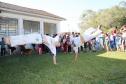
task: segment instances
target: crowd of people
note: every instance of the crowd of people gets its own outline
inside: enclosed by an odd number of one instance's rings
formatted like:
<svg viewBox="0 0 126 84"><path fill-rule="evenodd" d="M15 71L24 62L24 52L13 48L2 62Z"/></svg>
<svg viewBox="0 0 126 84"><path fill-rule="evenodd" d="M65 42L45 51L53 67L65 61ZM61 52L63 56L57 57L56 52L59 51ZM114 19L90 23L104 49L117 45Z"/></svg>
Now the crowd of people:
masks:
<svg viewBox="0 0 126 84"><path fill-rule="evenodd" d="M61 51L65 53L69 53L73 51L74 47L74 43L76 43L78 47L78 50L81 51L95 51L93 52L102 50L111 51L126 51L126 25L124 25L119 31L117 28L113 28L113 30L111 32L107 33L102 32L101 34L94 38L86 42L83 41L85 40L82 41L80 33L76 33L72 32L72 34L65 33L67 34L62 35L61 40L61 44L60 48L56 49L59 51ZM74 40L74 37L78 37L78 39L76 40Z"/></svg>
<svg viewBox="0 0 126 84"><path fill-rule="evenodd" d="M103 32L101 34L94 38L86 42L84 40L80 34L81 33L73 33L75 32L70 33L66 33L60 34L60 43L57 47L56 45L56 51L59 52L63 52L64 54L69 53L75 52L75 61L77 60L78 52L85 51L85 52L89 51L93 51L94 52L103 50L110 51L126 51L126 25L122 26L119 30L116 28L114 28L111 32L107 33ZM28 54L33 52L32 51L38 52L36 53L40 54L49 53L50 51L48 47L44 44L30 44L18 46L18 48L16 47L11 47L10 45L6 45L4 41L4 39L3 37L1 43L0 41L1 49L1 56L4 56L9 48L9 52L10 56L15 51L18 49L21 53L26 51L26 54L28 51ZM55 33L52 37L54 38L58 35L56 34Z"/></svg>
<svg viewBox="0 0 126 84"><path fill-rule="evenodd" d="M102 50L111 51L126 51L126 25L122 26L122 27L119 31L117 28L113 28L113 30L111 32L107 33L102 32L101 34L94 38L86 42L82 41L80 42L79 49L81 51L98 51ZM65 53L67 52L65 51L70 52L70 50L72 46L73 43L72 42L73 37L76 36L76 32L75 35L73 32L72 36L68 34L64 34L66 35L64 36L68 38L64 38L62 39L66 41L62 43L64 45L62 46L64 49L64 53ZM80 34L77 35L80 37L81 40Z"/></svg>

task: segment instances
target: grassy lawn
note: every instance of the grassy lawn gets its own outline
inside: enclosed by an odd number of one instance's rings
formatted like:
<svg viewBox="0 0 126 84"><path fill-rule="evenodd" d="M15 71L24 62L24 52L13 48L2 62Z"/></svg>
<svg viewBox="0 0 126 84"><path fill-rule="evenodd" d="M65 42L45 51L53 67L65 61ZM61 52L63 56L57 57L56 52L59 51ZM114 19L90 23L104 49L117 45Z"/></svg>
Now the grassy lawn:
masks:
<svg viewBox="0 0 126 84"><path fill-rule="evenodd" d="M42 55L22 56L17 56L1 57L0 60L0 84L126 84L126 53L122 52L94 52L82 53L81 51L78 61L74 64L73 62L72 64L73 56L72 54L65 54L67 55L62 54L58 54L57 56L58 64L53 66L51 56L49 56L49 54Z"/></svg>

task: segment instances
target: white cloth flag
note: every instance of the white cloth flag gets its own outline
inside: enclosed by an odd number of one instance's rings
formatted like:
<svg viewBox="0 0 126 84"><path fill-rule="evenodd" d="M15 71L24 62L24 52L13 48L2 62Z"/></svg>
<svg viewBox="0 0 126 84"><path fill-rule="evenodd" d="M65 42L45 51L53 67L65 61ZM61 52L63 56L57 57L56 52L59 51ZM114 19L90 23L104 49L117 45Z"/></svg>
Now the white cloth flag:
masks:
<svg viewBox="0 0 126 84"><path fill-rule="evenodd" d="M92 33L96 31L96 29L92 27L88 28L84 33L86 35L92 34Z"/></svg>
<svg viewBox="0 0 126 84"><path fill-rule="evenodd" d="M33 44L31 43L37 44L41 44L42 42L42 38L41 34L37 33L32 33L34 34L29 34L24 36L25 42L25 44Z"/></svg>
<svg viewBox="0 0 126 84"><path fill-rule="evenodd" d="M24 37L23 39L24 35L19 35L17 36L10 36L10 43L12 47L15 46L20 45L24 45L25 44Z"/></svg>
<svg viewBox="0 0 126 84"><path fill-rule="evenodd" d="M32 33L34 34L21 35L14 36L10 36L10 43L12 47L14 46L28 44L41 44L42 43L42 39L41 34L37 33Z"/></svg>
<svg viewBox="0 0 126 84"><path fill-rule="evenodd" d="M86 42L96 37L102 33L102 31L100 29L90 28L86 30L83 34L84 41Z"/></svg>

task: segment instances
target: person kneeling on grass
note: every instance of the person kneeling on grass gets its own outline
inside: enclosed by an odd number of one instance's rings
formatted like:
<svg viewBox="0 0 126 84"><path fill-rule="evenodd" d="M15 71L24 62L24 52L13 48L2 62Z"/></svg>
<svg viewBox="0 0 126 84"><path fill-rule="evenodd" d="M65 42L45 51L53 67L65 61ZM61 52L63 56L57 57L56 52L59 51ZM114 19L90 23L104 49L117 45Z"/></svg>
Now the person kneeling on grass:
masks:
<svg viewBox="0 0 126 84"><path fill-rule="evenodd" d="M73 63L74 62L76 62L78 57L78 49L80 45L80 39L78 35L77 34L74 38L73 36L73 40L72 43L74 52L75 54Z"/></svg>

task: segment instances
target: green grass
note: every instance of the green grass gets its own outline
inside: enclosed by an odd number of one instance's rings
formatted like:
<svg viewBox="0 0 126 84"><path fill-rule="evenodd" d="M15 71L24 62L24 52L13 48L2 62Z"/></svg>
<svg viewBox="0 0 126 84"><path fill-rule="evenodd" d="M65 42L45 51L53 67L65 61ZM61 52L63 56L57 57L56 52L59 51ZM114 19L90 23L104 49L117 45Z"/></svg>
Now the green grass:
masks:
<svg viewBox="0 0 126 84"><path fill-rule="evenodd" d="M83 53L81 52L78 60L74 65L72 62L73 58L73 54L65 54L67 55L62 54L58 54L57 57L58 64L53 66L51 56L49 56L49 54L42 55L22 56L15 56L1 57L0 60L0 84L125 84L126 82L126 53L122 52L93 52Z"/></svg>

